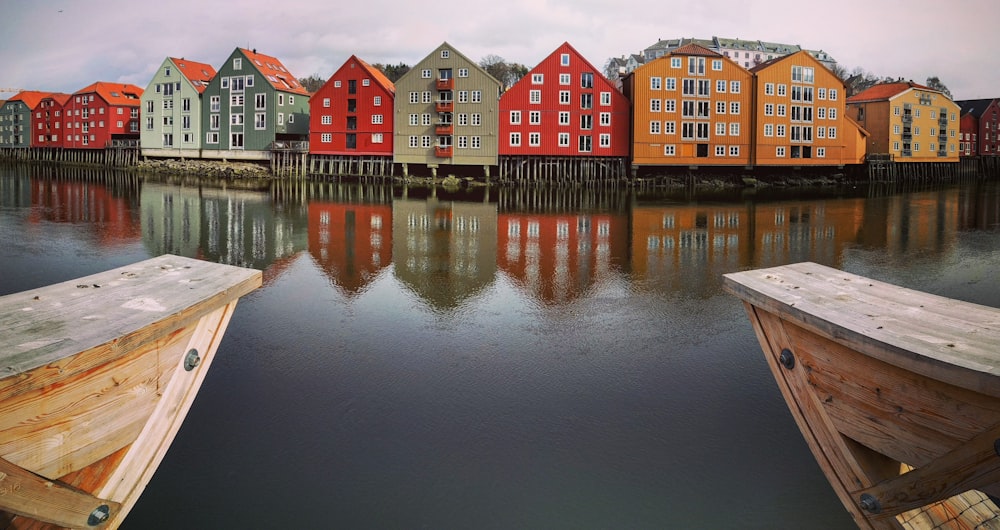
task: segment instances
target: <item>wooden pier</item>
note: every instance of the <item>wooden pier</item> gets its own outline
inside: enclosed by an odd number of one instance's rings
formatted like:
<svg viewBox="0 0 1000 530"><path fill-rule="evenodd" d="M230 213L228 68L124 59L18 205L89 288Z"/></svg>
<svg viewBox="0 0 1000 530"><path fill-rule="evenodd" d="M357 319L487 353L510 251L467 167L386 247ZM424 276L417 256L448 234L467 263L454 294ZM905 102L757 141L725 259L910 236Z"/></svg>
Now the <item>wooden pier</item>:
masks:
<svg viewBox="0 0 1000 530"><path fill-rule="evenodd" d="M629 176L627 159L623 157L591 157L525 156L501 156L499 160L499 174L497 179L499 183L554 185L607 185L614 186L627 182Z"/></svg>

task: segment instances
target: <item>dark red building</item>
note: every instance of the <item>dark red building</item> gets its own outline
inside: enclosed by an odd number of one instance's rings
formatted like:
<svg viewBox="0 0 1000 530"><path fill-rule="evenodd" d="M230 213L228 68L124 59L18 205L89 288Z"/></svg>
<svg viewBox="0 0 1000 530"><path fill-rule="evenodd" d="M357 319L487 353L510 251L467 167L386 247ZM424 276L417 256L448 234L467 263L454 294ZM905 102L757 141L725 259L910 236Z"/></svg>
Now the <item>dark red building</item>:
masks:
<svg viewBox="0 0 1000 530"><path fill-rule="evenodd" d="M392 205L369 205L311 201L308 210L308 250L317 264L334 283L344 290L348 296L360 293L374 280L380 271L392 263Z"/></svg>
<svg viewBox="0 0 1000 530"><path fill-rule="evenodd" d="M330 155L376 155L391 156L393 152L393 113L395 86L381 71L352 55L310 99L310 153Z"/></svg>
<svg viewBox="0 0 1000 530"><path fill-rule="evenodd" d="M499 104L500 111L498 152L500 156L520 155L525 156L627 157L629 153L630 104L621 91L568 43L564 43L501 96Z"/></svg>
<svg viewBox="0 0 1000 530"><path fill-rule="evenodd" d="M139 123L142 88L129 84L102 82L96 82L74 93L69 99L63 109L64 147L76 149L103 149L113 140L139 140Z"/></svg>
<svg viewBox="0 0 1000 530"><path fill-rule="evenodd" d="M1000 100L994 99L965 100L954 102L961 108L960 127L960 156L1000 156L1000 129L998 125L1000 121Z"/></svg>
<svg viewBox="0 0 1000 530"><path fill-rule="evenodd" d="M65 138L63 126L64 122L63 113L64 106L71 97L71 94L53 93L41 99L32 120L34 129L32 137L31 146L44 148L55 147L63 147Z"/></svg>

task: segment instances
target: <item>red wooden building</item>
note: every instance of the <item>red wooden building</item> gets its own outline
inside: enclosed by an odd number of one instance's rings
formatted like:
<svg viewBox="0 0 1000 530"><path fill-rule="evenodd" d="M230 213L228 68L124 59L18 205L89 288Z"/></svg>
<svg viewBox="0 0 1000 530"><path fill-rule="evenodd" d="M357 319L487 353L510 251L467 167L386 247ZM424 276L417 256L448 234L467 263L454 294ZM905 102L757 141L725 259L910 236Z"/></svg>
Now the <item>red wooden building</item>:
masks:
<svg viewBox="0 0 1000 530"><path fill-rule="evenodd" d="M139 140L139 118L142 89L136 85L105 82L96 82L74 93L63 108L65 137L63 147L75 149L103 149L113 140Z"/></svg>
<svg viewBox="0 0 1000 530"><path fill-rule="evenodd" d="M965 100L954 102L960 107L960 139L959 146L960 156L1000 156L1000 112L1000 99L991 99Z"/></svg>
<svg viewBox="0 0 1000 530"><path fill-rule="evenodd" d="M55 147L62 148L65 140L63 126L64 121L63 110L71 95L62 93L52 93L41 99L33 117L33 132L31 146L45 148Z"/></svg>
<svg viewBox="0 0 1000 530"><path fill-rule="evenodd" d="M308 250L317 264L346 297L350 297L364 292L381 271L392 264L392 205L335 203L310 201L308 209Z"/></svg>
<svg viewBox="0 0 1000 530"><path fill-rule="evenodd" d="M531 157L544 163L556 158L572 157L577 159L618 158L624 163L629 154L630 103L620 90L568 43L565 42L500 97L499 148L501 175L516 176L517 167L532 166L532 172L536 169L530 160L526 162L524 157ZM525 174L523 178L531 178L533 174Z"/></svg>
<svg viewBox="0 0 1000 530"><path fill-rule="evenodd" d="M325 155L356 155L393 156L393 110L395 90L394 84L378 69L352 55L310 99L310 153Z"/></svg>

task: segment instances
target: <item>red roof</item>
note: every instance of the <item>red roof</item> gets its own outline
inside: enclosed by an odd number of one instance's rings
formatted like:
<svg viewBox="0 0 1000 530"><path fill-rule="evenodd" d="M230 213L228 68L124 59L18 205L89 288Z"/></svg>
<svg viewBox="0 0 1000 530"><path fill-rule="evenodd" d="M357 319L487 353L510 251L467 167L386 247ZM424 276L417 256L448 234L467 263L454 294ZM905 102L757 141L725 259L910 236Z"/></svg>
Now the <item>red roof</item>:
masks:
<svg viewBox="0 0 1000 530"><path fill-rule="evenodd" d="M137 86L129 84L104 82L96 82L74 93L74 95L93 93L97 93L106 102L111 105L118 106L140 106L140 99L143 93L143 89Z"/></svg>
<svg viewBox="0 0 1000 530"><path fill-rule="evenodd" d="M13 96L6 101L22 101L30 110L34 110L43 98L51 95L51 93L38 91L22 91Z"/></svg>
<svg viewBox="0 0 1000 530"><path fill-rule="evenodd" d="M395 87L393 82L389 80L381 70L372 66L363 60L353 55L352 58L356 60L376 81L390 92L395 94Z"/></svg>
<svg viewBox="0 0 1000 530"><path fill-rule="evenodd" d="M216 74L216 70L209 64L192 61L181 58L170 58L177 68L191 83L199 93L203 92L211 80Z"/></svg>
<svg viewBox="0 0 1000 530"><path fill-rule="evenodd" d="M245 56L250 60L261 73L272 85L276 89L280 91L289 92L308 96L309 92L299 83L295 76L290 73L278 59L253 51L245 49L240 49Z"/></svg>
<svg viewBox="0 0 1000 530"><path fill-rule="evenodd" d="M878 101L887 100L900 94L912 88L937 92L937 91L925 86L914 83L910 81L898 82L881 83L873 86L847 99L847 101L853 103L857 102Z"/></svg>
<svg viewBox="0 0 1000 530"><path fill-rule="evenodd" d="M722 57L722 55L703 46L693 43L691 43L680 47L670 52L670 55L690 55L699 56Z"/></svg>

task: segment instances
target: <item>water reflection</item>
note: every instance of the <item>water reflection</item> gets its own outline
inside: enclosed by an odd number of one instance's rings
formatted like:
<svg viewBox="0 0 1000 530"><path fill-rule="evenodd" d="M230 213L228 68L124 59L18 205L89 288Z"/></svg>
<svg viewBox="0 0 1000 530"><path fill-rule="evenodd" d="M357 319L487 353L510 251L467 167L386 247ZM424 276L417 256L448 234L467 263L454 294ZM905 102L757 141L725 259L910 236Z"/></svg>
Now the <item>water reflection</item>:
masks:
<svg viewBox="0 0 1000 530"><path fill-rule="evenodd" d="M995 184L983 183L902 194L834 196L805 200L758 199L733 196L733 201L671 203L670 197L641 198L627 191L479 190L463 195L372 185L308 182L272 184L270 190L237 190L188 184L178 185L113 174L39 172L33 178L9 169L0 180L0 204L29 211L25 224L44 222L86 224L98 245L113 246L140 240L150 255L170 253L265 270L272 280L299 254L307 252L334 284L348 296L357 296L386 269L431 307L449 311L495 282L498 272L507 275L519 288L542 304L564 304L586 293L612 270L628 274L650 290L704 297L719 293L719 276L727 271L807 260L842 268L846 248L881 248L890 255L948 252L959 229L995 229L1000 223L1000 195Z"/></svg>

